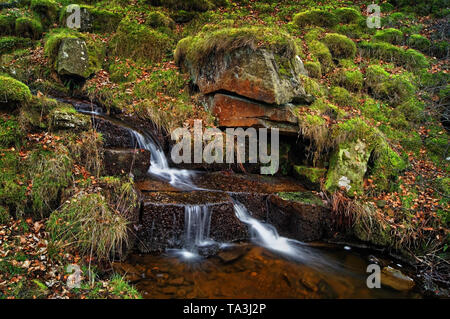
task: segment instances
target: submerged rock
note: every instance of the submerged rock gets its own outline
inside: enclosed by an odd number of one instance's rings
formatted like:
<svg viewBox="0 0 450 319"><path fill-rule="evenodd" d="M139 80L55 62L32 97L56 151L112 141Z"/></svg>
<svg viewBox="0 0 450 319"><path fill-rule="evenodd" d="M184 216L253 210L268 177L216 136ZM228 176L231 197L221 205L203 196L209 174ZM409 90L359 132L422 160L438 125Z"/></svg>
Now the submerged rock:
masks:
<svg viewBox="0 0 450 319"><path fill-rule="evenodd" d="M392 288L396 290L402 291L406 291L412 289L415 284L413 279L405 275L400 271L389 266L383 268L381 274L381 283Z"/></svg>
<svg viewBox="0 0 450 319"><path fill-rule="evenodd" d="M85 78L89 77L89 60L87 48L86 43L84 40L77 38L66 38L61 41L56 62L57 70L58 74L64 76L73 76L81 78Z"/></svg>

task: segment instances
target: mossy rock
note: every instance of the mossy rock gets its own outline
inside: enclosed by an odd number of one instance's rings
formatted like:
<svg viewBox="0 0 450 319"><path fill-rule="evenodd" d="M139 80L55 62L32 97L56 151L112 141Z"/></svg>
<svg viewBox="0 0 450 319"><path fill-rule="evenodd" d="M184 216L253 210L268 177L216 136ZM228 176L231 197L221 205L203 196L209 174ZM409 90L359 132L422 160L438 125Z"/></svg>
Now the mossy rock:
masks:
<svg viewBox="0 0 450 319"><path fill-rule="evenodd" d="M333 27L337 25L339 21L337 16L332 12L325 10L313 9L315 10L310 10L298 13L293 18L293 22L300 27L310 26L329 27Z"/></svg>
<svg viewBox="0 0 450 319"><path fill-rule="evenodd" d="M9 35L13 35L15 31L15 23L16 17L12 15L6 15L0 14L0 36Z"/></svg>
<svg viewBox="0 0 450 319"><path fill-rule="evenodd" d="M347 24L355 23L362 19L363 17L361 13L357 9L349 7L341 7L343 8L338 8L334 10L334 13L338 19L340 23Z"/></svg>
<svg viewBox="0 0 450 319"><path fill-rule="evenodd" d="M147 15L147 17L145 21L145 24L154 28L164 27L172 29L176 26L174 20L169 17L162 12L160 11L153 11Z"/></svg>
<svg viewBox="0 0 450 319"><path fill-rule="evenodd" d="M322 40L328 47L333 57L338 58L353 58L356 53L356 45L352 40L345 36L340 34L334 33L330 33L325 35L325 36Z"/></svg>
<svg viewBox="0 0 450 319"><path fill-rule="evenodd" d="M320 62L316 62L308 61L309 62L305 62L304 65L306 69L308 72L309 76L315 78L320 79L322 76L322 71Z"/></svg>
<svg viewBox="0 0 450 319"><path fill-rule="evenodd" d="M331 100L338 105L343 106L352 106L352 107L356 106L358 101L357 100L349 91L344 88L335 86L331 88L329 93L330 95Z"/></svg>
<svg viewBox="0 0 450 319"><path fill-rule="evenodd" d="M322 200L316 195L311 192L281 192L275 194L280 197L282 199L288 201L292 201L310 205L323 206L325 206Z"/></svg>
<svg viewBox="0 0 450 319"><path fill-rule="evenodd" d="M337 85L342 86L350 91L357 92L358 92L363 88L364 82L364 77L360 70L349 70L341 69L335 74L333 78L333 82Z"/></svg>
<svg viewBox="0 0 450 319"><path fill-rule="evenodd" d="M49 123L50 122L48 116L51 111L62 104L54 99L43 97L33 96L31 101L26 105L21 107L18 121L20 122L20 126L27 132L33 132L48 129Z"/></svg>
<svg viewBox="0 0 450 319"><path fill-rule="evenodd" d="M331 53L327 46L323 43L319 41L315 40L312 41L308 43L308 47L310 52L313 56L315 58L320 62L322 69L326 72L327 72L334 66Z"/></svg>
<svg viewBox="0 0 450 319"><path fill-rule="evenodd" d="M6 37L1 37L0 40L0 56L4 54L12 52L18 49L30 47L33 43L31 39L18 37L8 36Z"/></svg>
<svg viewBox="0 0 450 319"><path fill-rule="evenodd" d="M31 2L30 9L38 14L41 20L43 25L47 26L47 27L57 22L59 6L57 2L53 0L31 0Z"/></svg>
<svg viewBox="0 0 450 319"><path fill-rule="evenodd" d="M321 168L302 166L293 166L294 176L302 182L305 187L312 190L320 190L320 184L321 180L325 175L327 170L325 168Z"/></svg>
<svg viewBox="0 0 450 319"><path fill-rule="evenodd" d="M414 34L409 37L407 41L407 45L412 48L418 50L422 52L426 52L430 51L431 43L431 41L427 38L419 34Z"/></svg>
<svg viewBox="0 0 450 319"><path fill-rule="evenodd" d="M23 37L26 37L34 39L38 39L42 35L43 29L42 24L38 20L31 18L26 17L22 17L15 20L15 31L16 35Z"/></svg>
<svg viewBox="0 0 450 319"><path fill-rule="evenodd" d="M89 129L91 125L90 117L86 115L78 113L73 107L69 105L65 105L56 108L51 111L49 115L50 124L50 128L52 131L61 130L66 130L81 131Z"/></svg>
<svg viewBox="0 0 450 319"><path fill-rule="evenodd" d="M404 41L404 36L403 32L397 29L393 28L387 28L389 29L385 29L377 31L373 38L375 41L379 41L386 42L394 44L402 44Z"/></svg>
<svg viewBox="0 0 450 319"><path fill-rule="evenodd" d="M299 78L305 90L307 96L310 96L314 98L318 98L323 97L326 93L324 88L315 80L305 75L300 75Z"/></svg>
<svg viewBox="0 0 450 319"><path fill-rule="evenodd" d="M18 105L27 103L31 100L32 96L29 88L25 84L10 77L6 76L0 76L0 107L5 107L9 109L15 109Z"/></svg>
<svg viewBox="0 0 450 319"><path fill-rule="evenodd" d="M86 43L84 40L77 38L66 38L61 40L58 55L56 61L56 70L60 76L65 76L75 78L82 78L87 79L91 74L89 67L89 57L87 48Z"/></svg>
<svg viewBox="0 0 450 319"><path fill-rule="evenodd" d="M162 60L170 50L173 40L166 35L151 28L131 21L128 19L123 19L120 23L116 33L109 43L109 50L111 54L124 58L128 58L138 60L142 60L152 62L158 62Z"/></svg>
<svg viewBox="0 0 450 319"><path fill-rule="evenodd" d="M163 6L171 9L178 10L193 11L204 12L211 9L215 7L214 1L204 0L147 0L147 2L154 6Z"/></svg>

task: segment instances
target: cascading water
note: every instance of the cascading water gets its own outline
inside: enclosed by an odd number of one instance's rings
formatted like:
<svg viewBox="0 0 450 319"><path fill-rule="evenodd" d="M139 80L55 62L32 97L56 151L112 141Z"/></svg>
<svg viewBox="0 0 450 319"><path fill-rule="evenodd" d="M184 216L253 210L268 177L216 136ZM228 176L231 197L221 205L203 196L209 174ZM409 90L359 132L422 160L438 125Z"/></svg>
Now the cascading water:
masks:
<svg viewBox="0 0 450 319"><path fill-rule="evenodd" d="M193 171L170 168L166 157L162 149L157 146L150 138L148 138L134 130L129 129L131 133L136 140L139 147L149 151L151 155L151 164L148 173L163 179L169 182L172 186L183 189L196 189L196 188L192 181L192 178L194 174Z"/></svg>

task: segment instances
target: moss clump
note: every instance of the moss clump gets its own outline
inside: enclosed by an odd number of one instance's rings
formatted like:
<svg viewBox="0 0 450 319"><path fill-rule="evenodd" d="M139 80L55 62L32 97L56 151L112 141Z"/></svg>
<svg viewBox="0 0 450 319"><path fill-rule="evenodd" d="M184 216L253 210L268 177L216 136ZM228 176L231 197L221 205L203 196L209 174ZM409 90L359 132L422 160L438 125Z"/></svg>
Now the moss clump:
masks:
<svg viewBox="0 0 450 319"><path fill-rule="evenodd" d="M377 31L373 38L375 41L379 41L386 42L394 44L402 44L404 39L404 35L403 32L397 29L393 28L390 28L386 29Z"/></svg>
<svg viewBox="0 0 450 319"><path fill-rule="evenodd" d="M358 45L360 46L362 55L383 60L392 62L410 69L418 69L428 67L429 63L425 56L416 50L412 49L405 50L389 43L383 42L362 42Z"/></svg>
<svg viewBox="0 0 450 319"><path fill-rule="evenodd" d="M21 127L26 131L32 132L49 128L48 127L48 116L51 110L57 107L60 103L53 99L42 97L33 96L31 101L26 105L21 107L20 112L18 119Z"/></svg>
<svg viewBox="0 0 450 319"><path fill-rule="evenodd" d="M304 75L299 75L300 81L301 81L307 95L310 95L317 98L322 97L326 94L324 90L317 81L309 77Z"/></svg>
<svg viewBox="0 0 450 319"><path fill-rule="evenodd" d="M15 118L11 117L4 118L0 117L1 122L0 123L0 148L8 148L13 145L17 147L20 145L23 134L22 130L20 129L19 124Z"/></svg>
<svg viewBox="0 0 450 319"><path fill-rule="evenodd" d="M308 61L309 62L305 62L304 65L309 75L310 76L314 78L321 78L322 76L322 71L320 62L316 62Z"/></svg>
<svg viewBox="0 0 450 319"><path fill-rule="evenodd" d="M161 61L164 56L169 52L172 44L172 40L167 35L154 30L144 25L141 25L125 18L120 23L116 33L111 40L109 44L109 48L112 54L120 57L138 60L145 60L153 62Z"/></svg>
<svg viewBox="0 0 450 319"><path fill-rule="evenodd" d="M321 63L322 69L326 72L327 72L332 68L333 64L333 63L332 57L330 51L326 45L321 42L315 40L308 43L308 47L310 52L313 56L316 59Z"/></svg>
<svg viewBox="0 0 450 319"><path fill-rule="evenodd" d="M421 101L414 97L413 97L409 99L400 104L397 108L401 113L403 113L407 120L411 121L412 122L419 123L423 121L425 117L425 103Z"/></svg>
<svg viewBox="0 0 450 319"><path fill-rule="evenodd" d="M381 89L379 87L381 86L389 79L390 75L384 68L378 65L369 65L366 71L366 83L367 87L368 87L375 91L373 92L377 92Z"/></svg>
<svg viewBox="0 0 450 319"><path fill-rule="evenodd" d="M10 213L14 214L17 216L23 215L25 211L26 199L26 186L22 183L18 183L23 179L20 175L22 165L18 153L13 151L3 151L0 155L0 205L9 208Z"/></svg>
<svg viewBox="0 0 450 319"><path fill-rule="evenodd" d="M351 58L355 56L356 52L356 46L354 42L346 36L335 33L329 33L324 37L322 41L326 44L332 54L334 58Z"/></svg>
<svg viewBox="0 0 450 319"><path fill-rule="evenodd" d="M335 10L334 12L340 22L346 24L355 23L359 21L362 17L362 14L357 10L353 8L347 7L343 7Z"/></svg>
<svg viewBox="0 0 450 319"><path fill-rule="evenodd" d="M214 8L214 1L202 0L181 0L183 1L175 0L147 0L151 5L156 6L163 6L172 9L176 10L195 11L203 12Z"/></svg>
<svg viewBox="0 0 450 319"><path fill-rule="evenodd" d="M58 3L53 0L32 0L30 6L31 10L32 10L38 14L41 19L42 23L46 26L49 26L57 21L58 11L59 8Z"/></svg>
<svg viewBox="0 0 450 319"><path fill-rule="evenodd" d="M154 28L164 27L168 28L172 28L171 29L175 27L175 23L171 18L167 16L162 12L158 11L154 11L154 12L149 13L146 19L145 23L150 26Z"/></svg>
<svg viewBox="0 0 450 319"><path fill-rule="evenodd" d="M422 52L426 52L430 50L431 45L431 41L427 38L419 34L414 34L409 37L407 41L407 45L412 48L418 50Z"/></svg>
<svg viewBox="0 0 450 319"><path fill-rule="evenodd" d="M12 15L0 15L0 36L9 35L13 35L15 31L15 22L16 18Z"/></svg>
<svg viewBox="0 0 450 319"><path fill-rule="evenodd" d="M22 17L15 20L15 32L18 36L31 38L34 39L38 39L41 35L43 31L42 25L41 24L38 20L31 18L26 17Z"/></svg>
<svg viewBox="0 0 450 319"><path fill-rule="evenodd" d="M7 208L3 206L0 206L0 225L3 224L7 223L10 219L11 217Z"/></svg>
<svg viewBox="0 0 450 319"><path fill-rule="evenodd" d="M26 38L7 36L8 37L4 37L0 38L0 55L11 52L18 49L28 47L32 45L32 41L30 39Z"/></svg>
<svg viewBox="0 0 450 319"><path fill-rule="evenodd" d="M277 195L284 200L298 202L310 205L324 206L324 204L322 200L317 196L310 192L282 192L275 194Z"/></svg>
<svg viewBox="0 0 450 319"><path fill-rule="evenodd" d="M318 27L312 27L314 28L309 28L307 33L306 33L304 37L305 41L310 42L315 40L319 40L319 39L324 32L325 34L325 29Z"/></svg>
<svg viewBox="0 0 450 319"><path fill-rule="evenodd" d="M357 104L357 99L349 92L344 88L335 86L330 89L330 97L333 102L341 106L356 106Z"/></svg>
<svg viewBox="0 0 450 319"><path fill-rule="evenodd" d="M342 86L351 91L357 92L361 90L363 86L364 82L364 77L362 73L358 70L347 70L341 69L335 74L334 79L334 83L338 85Z"/></svg>
<svg viewBox="0 0 450 319"><path fill-rule="evenodd" d="M324 10L310 10L302 12L296 14L293 18L293 22L300 27L303 27L311 25L312 26L329 27L333 27L338 24L339 21L337 16L332 12Z"/></svg>
<svg viewBox="0 0 450 319"><path fill-rule="evenodd" d="M30 90L25 84L10 77L6 76L0 76L0 106L5 106L14 107L18 104L28 103L32 97Z"/></svg>

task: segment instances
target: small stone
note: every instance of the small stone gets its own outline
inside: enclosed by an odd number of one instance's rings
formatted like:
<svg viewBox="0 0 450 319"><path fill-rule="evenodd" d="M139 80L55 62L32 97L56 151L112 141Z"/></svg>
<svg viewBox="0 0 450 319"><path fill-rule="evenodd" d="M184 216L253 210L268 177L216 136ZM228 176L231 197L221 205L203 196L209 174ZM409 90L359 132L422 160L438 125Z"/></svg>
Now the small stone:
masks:
<svg viewBox="0 0 450 319"><path fill-rule="evenodd" d="M415 284L413 279L405 275L400 271L389 266L382 269L381 278L381 283L386 286L388 286L396 290L401 291L405 291L409 290L413 288Z"/></svg>

